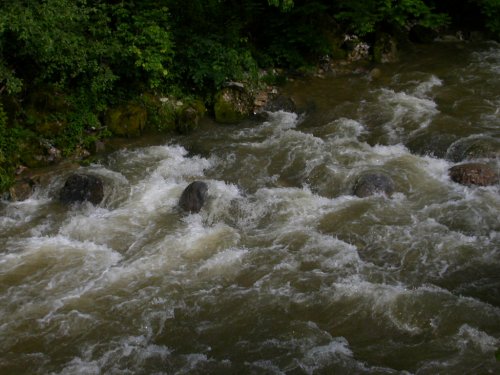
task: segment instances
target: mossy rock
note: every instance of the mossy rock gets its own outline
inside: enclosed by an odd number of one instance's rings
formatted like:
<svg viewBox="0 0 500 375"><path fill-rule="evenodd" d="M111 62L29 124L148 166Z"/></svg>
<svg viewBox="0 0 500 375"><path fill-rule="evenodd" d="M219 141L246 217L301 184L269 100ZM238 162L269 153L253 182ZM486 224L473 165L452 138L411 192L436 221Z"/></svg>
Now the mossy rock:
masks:
<svg viewBox="0 0 500 375"><path fill-rule="evenodd" d="M131 137L135 137L140 135L145 127L147 119L147 113L146 108L135 103L129 103L113 108L108 110L105 123L109 131L118 136Z"/></svg>
<svg viewBox="0 0 500 375"><path fill-rule="evenodd" d="M388 34L384 33L379 33L376 38L373 48L373 60L377 63L387 63L394 62L398 61L397 45L396 41L393 37Z"/></svg>
<svg viewBox="0 0 500 375"><path fill-rule="evenodd" d="M205 115L206 109L204 105L201 101L193 100L188 103L184 104L178 111L175 122L176 124L175 128L178 132L182 134L186 134L198 128L200 119Z"/></svg>
<svg viewBox="0 0 500 375"><path fill-rule="evenodd" d="M147 122L143 131L146 132L162 132L160 133L170 132L175 130L175 121L176 117L175 112L175 106L169 98L161 98L150 93L144 93L141 97L141 104L145 107L147 114Z"/></svg>
<svg viewBox="0 0 500 375"><path fill-rule="evenodd" d="M248 118L253 108L252 98L243 88L237 87L226 87L219 92L216 97L214 107L215 119L218 123L229 124L236 124Z"/></svg>

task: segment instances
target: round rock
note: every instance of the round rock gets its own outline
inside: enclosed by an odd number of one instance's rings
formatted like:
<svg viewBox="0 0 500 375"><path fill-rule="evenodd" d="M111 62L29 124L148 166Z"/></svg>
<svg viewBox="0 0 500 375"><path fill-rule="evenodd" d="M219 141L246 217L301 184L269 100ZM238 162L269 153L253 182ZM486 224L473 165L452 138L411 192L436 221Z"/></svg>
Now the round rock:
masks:
<svg viewBox="0 0 500 375"><path fill-rule="evenodd" d="M70 203L88 201L94 204L98 204L102 201L104 194L103 181L98 177L93 175L83 174L72 174L67 179L63 187L60 192L60 200L64 203Z"/></svg>
<svg viewBox="0 0 500 375"><path fill-rule="evenodd" d="M179 200L179 205L182 209L191 213L196 213L200 211L204 204L206 200L208 193L208 187L206 183L201 181L194 181L187 186L184 190Z"/></svg>
<svg viewBox="0 0 500 375"><path fill-rule="evenodd" d="M497 184L499 180L499 176L493 168L486 164L478 163L467 163L463 164L457 165L449 169L449 175L452 181L456 182L460 184L469 186L472 185L484 186L493 185Z"/></svg>
<svg viewBox="0 0 500 375"><path fill-rule="evenodd" d="M356 196L361 197L365 197L370 196L376 194L384 194L390 196L394 191L395 186L393 181L391 177L383 173L379 172L370 172L362 174L358 177L354 185L353 192Z"/></svg>

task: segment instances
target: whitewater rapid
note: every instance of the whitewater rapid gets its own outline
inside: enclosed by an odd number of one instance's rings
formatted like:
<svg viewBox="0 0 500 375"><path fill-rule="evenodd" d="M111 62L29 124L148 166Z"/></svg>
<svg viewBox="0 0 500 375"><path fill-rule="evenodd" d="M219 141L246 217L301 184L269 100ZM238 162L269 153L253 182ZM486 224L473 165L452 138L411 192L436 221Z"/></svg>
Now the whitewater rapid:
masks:
<svg viewBox="0 0 500 375"><path fill-rule="evenodd" d="M483 85L482 107L473 131L448 140L448 147L436 152L416 152L411 142L436 130L445 117L459 123L465 119L453 117L452 106L474 101L468 116L477 111L478 88L468 96L464 95L477 75L494 74L500 54L497 46L470 53L462 65L454 68L455 80L441 71L423 72L404 65L407 72L395 72L390 80L377 86L364 76L366 86L354 111L341 114L273 112L266 121L207 131L163 144L120 150L79 171L100 176L105 183L105 198L98 206L86 203L63 206L56 197L68 173L58 174L26 201L0 203L0 368L4 374L151 374L234 373L285 374L351 373L368 374L495 373L499 368L495 355L500 345L500 258L499 186L464 186L450 181L447 170L457 163L445 155L469 137L497 137L499 92L490 81ZM383 171L395 181L395 194L359 198L351 193L357 176L366 171ZM208 183L209 199L199 214L186 214L176 207L185 186L196 179ZM454 98L448 91L456 86L460 94ZM326 90L326 83L320 81L318 91ZM490 160L498 168L499 158Z"/></svg>

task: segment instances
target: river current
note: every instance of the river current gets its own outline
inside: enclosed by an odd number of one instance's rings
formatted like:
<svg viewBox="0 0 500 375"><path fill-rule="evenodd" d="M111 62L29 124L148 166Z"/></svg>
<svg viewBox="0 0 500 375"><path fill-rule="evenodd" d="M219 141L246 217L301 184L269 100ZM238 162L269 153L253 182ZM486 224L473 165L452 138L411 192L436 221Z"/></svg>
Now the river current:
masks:
<svg viewBox="0 0 500 375"><path fill-rule="evenodd" d="M284 88L305 111L300 114L281 111L270 113L268 119L225 127L208 122L195 134L119 150L80 170L97 175L105 180L105 200L97 206L87 203L65 206L56 199L68 173L60 172L25 202L0 202L0 374L479 374L500 373L500 186L464 186L450 181L447 170L459 162L457 154L465 143L479 139L488 141L493 153L479 158L500 170L500 45L490 41L479 45L464 43L440 43L406 52L399 63L382 65L379 79L364 73L294 81ZM384 171L395 181L395 194L359 198L351 193L356 176L367 171ZM197 179L207 182L210 197L199 214L186 214L177 209L178 198L187 184Z"/></svg>

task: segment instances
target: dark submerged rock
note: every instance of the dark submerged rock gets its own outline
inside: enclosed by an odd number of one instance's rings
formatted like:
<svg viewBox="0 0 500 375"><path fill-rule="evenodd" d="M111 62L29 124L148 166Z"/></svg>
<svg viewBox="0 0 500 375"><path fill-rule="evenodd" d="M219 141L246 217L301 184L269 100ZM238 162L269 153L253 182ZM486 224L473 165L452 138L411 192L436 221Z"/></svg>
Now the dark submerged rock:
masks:
<svg viewBox="0 0 500 375"><path fill-rule="evenodd" d="M437 130L433 130L416 136L410 139L406 144L411 152L420 155L427 155L432 156L438 158L445 158L447 154L448 150L450 146L456 139L455 135L448 134L440 134Z"/></svg>
<svg viewBox="0 0 500 375"><path fill-rule="evenodd" d="M359 176L356 181L353 188L353 192L356 196L361 197L367 197L372 195L381 193L385 194L389 197L394 191L394 183L391 177L383 173L379 172L369 172L371 173L366 173Z"/></svg>
<svg viewBox="0 0 500 375"><path fill-rule="evenodd" d="M464 164L457 165L449 169L449 175L452 181L456 182L463 185L469 186L474 185L483 186L494 185L499 182L499 177L495 170L487 164L477 163L468 163Z"/></svg>
<svg viewBox="0 0 500 375"><path fill-rule="evenodd" d="M85 174L72 174L67 179L63 187L60 192L60 200L64 203L70 203L88 201L94 204L98 204L102 201L104 194L103 182L99 177Z"/></svg>
<svg viewBox="0 0 500 375"><path fill-rule="evenodd" d="M196 213L200 211L204 204L207 198L208 188L207 184L201 181L194 181L186 187L181 196L179 200L179 205L182 209L191 213Z"/></svg>
<svg viewBox="0 0 500 375"><path fill-rule="evenodd" d="M297 112L297 107L295 103L292 98L284 95L278 95L276 96L271 96L267 102L263 109L267 111L273 112L282 110L288 112Z"/></svg>
<svg viewBox="0 0 500 375"><path fill-rule="evenodd" d="M467 160L486 158L495 158L500 156L500 141L494 138L485 136L474 136L458 140L451 144L446 153L446 158L454 162L459 162Z"/></svg>

